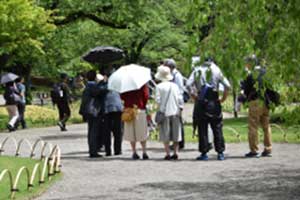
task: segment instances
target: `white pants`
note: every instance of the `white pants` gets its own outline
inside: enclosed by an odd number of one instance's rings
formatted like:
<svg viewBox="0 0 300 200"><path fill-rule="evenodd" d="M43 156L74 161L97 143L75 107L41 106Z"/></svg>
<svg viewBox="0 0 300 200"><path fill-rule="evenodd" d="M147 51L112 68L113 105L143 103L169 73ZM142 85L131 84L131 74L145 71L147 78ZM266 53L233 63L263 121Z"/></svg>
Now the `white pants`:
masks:
<svg viewBox="0 0 300 200"><path fill-rule="evenodd" d="M18 109L16 105L7 105L6 108L9 115L9 123L8 123L11 127L15 127L17 121L19 117Z"/></svg>

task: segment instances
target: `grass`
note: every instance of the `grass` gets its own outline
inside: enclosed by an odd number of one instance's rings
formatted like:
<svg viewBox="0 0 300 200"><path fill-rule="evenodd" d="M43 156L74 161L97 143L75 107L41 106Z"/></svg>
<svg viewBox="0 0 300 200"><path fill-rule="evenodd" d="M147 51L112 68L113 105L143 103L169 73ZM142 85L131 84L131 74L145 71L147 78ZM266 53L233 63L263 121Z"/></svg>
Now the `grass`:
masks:
<svg viewBox="0 0 300 200"><path fill-rule="evenodd" d="M28 191L27 188L27 180L26 175L25 173L21 175L20 179L19 186L18 185L19 192L16 193L16 199L31 199L34 197L38 196L48 188L53 182L57 180L61 177L59 174L53 177L52 181L47 181L43 184L39 186L38 180L38 176L37 175L34 181L34 187L32 188ZM8 169L12 172L13 180L14 180L16 176L18 171L21 167L26 166L29 170L31 175L34 165L42 161L38 160L37 160L26 158L11 157L5 156L0 156L0 174L4 169ZM2 182L0 182L0 199L10 199L10 193L9 180L7 176L6 176Z"/></svg>
<svg viewBox="0 0 300 200"><path fill-rule="evenodd" d="M50 105L41 106L33 105L28 105L27 107L26 105L25 119L28 127L31 128L40 127L55 126L58 120L58 112L57 107L54 107ZM68 122L69 123L81 123L83 118L79 115L78 111L79 111L80 102L76 102L71 105L71 117ZM0 130L7 130L6 126L8 121L8 115L5 107L0 107Z"/></svg>
<svg viewBox="0 0 300 200"><path fill-rule="evenodd" d="M239 139L237 138L235 133L232 129L236 130L236 131L240 136L241 142L247 142L248 140L248 132L247 119L245 116L244 118L232 119L225 119L223 122L223 132L225 139L226 143L235 143L239 142ZM287 136L288 143L296 143L300 144L300 134L299 127L288 127L284 125L280 126L284 132ZM188 124L186 124L184 128L185 128L185 138L186 142L198 143L198 139L197 136L193 137L193 129L192 125ZM271 126L272 134L272 141L276 143L281 143L285 142L283 135L281 131L278 127ZM263 138L263 134L262 129L258 129L261 136L260 140L261 142ZM155 134L152 138L156 138Z"/></svg>

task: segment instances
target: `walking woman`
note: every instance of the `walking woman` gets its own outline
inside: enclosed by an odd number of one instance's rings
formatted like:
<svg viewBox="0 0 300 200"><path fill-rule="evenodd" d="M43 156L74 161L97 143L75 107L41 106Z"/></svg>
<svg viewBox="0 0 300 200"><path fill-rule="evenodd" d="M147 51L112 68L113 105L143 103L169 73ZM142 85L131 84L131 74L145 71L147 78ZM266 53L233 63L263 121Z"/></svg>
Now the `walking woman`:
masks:
<svg viewBox="0 0 300 200"><path fill-rule="evenodd" d="M124 139L130 142L132 150L132 159L136 160L141 158L140 157L137 153L136 148L136 142L140 142L142 147L142 151L143 153L142 158L145 160L149 159L149 158L146 151L146 141L148 137L148 131L146 115L146 106L149 96L149 90L146 84L145 85L140 88L140 89L127 92L121 94L121 97L124 102L124 112L129 109L136 109L136 116L130 121L125 121L124 124Z"/></svg>
<svg viewBox="0 0 300 200"><path fill-rule="evenodd" d="M165 160L172 160L170 159L177 160L178 158L178 143L182 140L181 131L181 124L180 117L184 102L183 103L183 98L178 86L174 83L170 82L173 78L169 68L165 66L159 66L156 75L155 73L155 78L162 82L157 85L156 90L156 102L158 103L160 112L164 113L165 117L159 124L159 137L160 141L164 143L165 153L166 153ZM170 154L169 142L173 142L174 152L172 156Z"/></svg>
<svg viewBox="0 0 300 200"><path fill-rule="evenodd" d="M6 102L6 108L8 112L9 116L9 121L7 127L10 133L11 132L16 130L16 125L18 121L19 117L18 107L17 107L20 102L21 104L21 97L18 91L14 82L9 82L5 84L5 87L4 98Z"/></svg>

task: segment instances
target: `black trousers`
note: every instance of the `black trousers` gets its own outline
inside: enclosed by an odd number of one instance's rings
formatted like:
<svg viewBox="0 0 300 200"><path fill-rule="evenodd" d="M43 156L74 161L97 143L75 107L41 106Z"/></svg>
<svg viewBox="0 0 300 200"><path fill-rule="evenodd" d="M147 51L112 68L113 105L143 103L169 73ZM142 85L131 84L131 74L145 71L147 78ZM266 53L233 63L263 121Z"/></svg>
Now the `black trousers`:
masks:
<svg viewBox="0 0 300 200"><path fill-rule="evenodd" d="M105 144L105 150L107 154L111 154L111 133L113 133L114 141L114 153L117 154L118 154L122 152L122 147L121 149L122 143L122 138L123 134L122 133L121 112L113 112L105 114L104 119L104 126L105 138L104 136Z"/></svg>
<svg viewBox="0 0 300 200"><path fill-rule="evenodd" d="M223 120L222 115L221 106L219 101L211 101L201 102L199 101L197 106L196 104L197 114L199 118L198 121L197 119L199 138L199 151L202 153L206 153L209 151L210 147L208 139L208 125L209 123L211 127L213 132L214 138L214 143L215 151L219 153L222 153L225 149L225 143L222 129L223 125L222 120Z"/></svg>
<svg viewBox="0 0 300 200"><path fill-rule="evenodd" d="M26 123L24 117L24 116L26 105L25 103L20 103L22 104L18 104L18 107L17 105L19 114L18 124L21 123L22 128L26 128Z"/></svg>
<svg viewBox="0 0 300 200"><path fill-rule="evenodd" d="M181 132L181 137L182 139L179 143L179 148L184 148L185 142L185 138L184 140L185 136L184 129L184 125L182 116L180 116L181 120L181 126L182 124L181 129L182 127Z"/></svg>
<svg viewBox="0 0 300 200"><path fill-rule="evenodd" d="M101 141L99 131L100 126L101 128L101 118L95 117L87 117L88 129L88 141L89 153L90 155L94 155L98 152Z"/></svg>
<svg viewBox="0 0 300 200"><path fill-rule="evenodd" d="M70 111L69 103L65 102L61 102L57 103L57 105L59 113L59 119L64 125L66 122L69 118L71 114L71 109Z"/></svg>

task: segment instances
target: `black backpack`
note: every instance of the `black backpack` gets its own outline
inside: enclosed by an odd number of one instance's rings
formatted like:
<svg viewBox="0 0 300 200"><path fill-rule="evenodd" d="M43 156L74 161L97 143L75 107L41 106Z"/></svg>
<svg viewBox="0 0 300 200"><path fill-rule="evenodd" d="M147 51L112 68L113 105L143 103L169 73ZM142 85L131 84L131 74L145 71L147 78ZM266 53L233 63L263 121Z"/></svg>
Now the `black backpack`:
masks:
<svg viewBox="0 0 300 200"><path fill-rule="evenodd" d="M50 92L50 96L53 103L56 104L60 101L61 97L60 94L62 89L60 84L54 84L52 90Z"/></svg>
<svg viewBox="0 0 300 200"><path fill-rule="evenodd" d="M275 105L276 106L280 105L280 94L277 92L268 88L267 88L264 95L266 105L269 106L271 104Z"/></svg>

